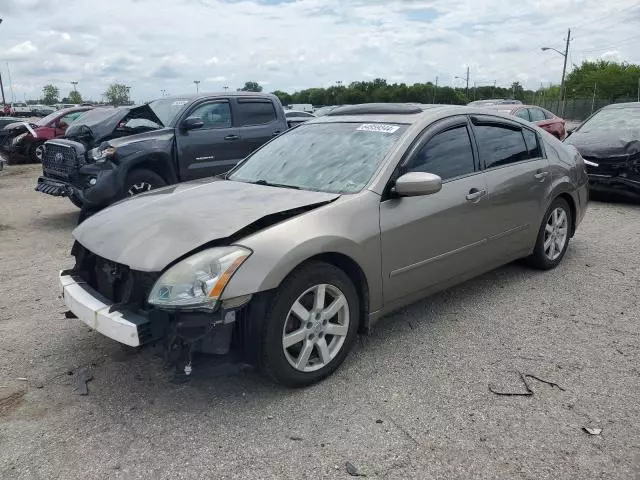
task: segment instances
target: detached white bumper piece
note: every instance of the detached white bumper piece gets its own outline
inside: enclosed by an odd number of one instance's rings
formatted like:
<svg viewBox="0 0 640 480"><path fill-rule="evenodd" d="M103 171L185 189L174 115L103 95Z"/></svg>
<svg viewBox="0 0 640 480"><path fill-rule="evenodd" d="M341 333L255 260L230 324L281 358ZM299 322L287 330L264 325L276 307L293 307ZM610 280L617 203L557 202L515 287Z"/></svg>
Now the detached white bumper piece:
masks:
<svg viewBox="0 0 640 480"><path fill-rule="evenodd" d="M65 304L83 323L102 334L118 342L134 347L141 346L149 337L149 320L144 316L130 312L108 311L113 304L92 288L80 278L69 275L64 275L60 272L59 279Z"/></svg>

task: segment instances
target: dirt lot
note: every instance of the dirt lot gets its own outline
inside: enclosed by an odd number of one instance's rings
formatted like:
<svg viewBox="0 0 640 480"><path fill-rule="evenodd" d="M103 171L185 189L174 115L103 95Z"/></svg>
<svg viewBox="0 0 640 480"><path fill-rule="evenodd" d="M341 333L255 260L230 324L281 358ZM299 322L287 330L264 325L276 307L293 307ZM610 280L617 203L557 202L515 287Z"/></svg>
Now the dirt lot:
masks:
<svg viewBox="0 0 640 480"><path fill-rule="evenodd" d="M640 206L593 203L561 267L549 273L534 272L519 264L510 265L403 310L382 321L371 336L362 339L337 374L319 385L301 391L274 386L252 371L234 366L201 369L186 383L178 383L151 353L125 354L118 345L65 316L56 281L57 270L72 265L68 254L77 211L69 202L33 192L38 166L10 166L0 173L0 479L183 478L349 478L344 463L349 461L370 478L520 478L524 479L563 478L640 478L640 317L639 288ZM497 396L488 387L510 392L525 391L517 371L559 384L562 389L528 378L533 396ZM74 380L85 366L94 366L87 397L74 393ZM589 436L582 427L602 428L601 435Z"/></svg>

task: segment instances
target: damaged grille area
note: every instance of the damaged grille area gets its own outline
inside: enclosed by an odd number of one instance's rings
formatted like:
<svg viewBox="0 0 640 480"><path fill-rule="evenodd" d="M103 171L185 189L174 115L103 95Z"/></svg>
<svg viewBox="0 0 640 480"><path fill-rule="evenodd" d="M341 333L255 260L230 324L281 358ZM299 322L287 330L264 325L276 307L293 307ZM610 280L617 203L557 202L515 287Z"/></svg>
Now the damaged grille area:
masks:
<svg viewBox="0 0 640 480"><path fill-rule="evenodd" d="M83 158L78 157L73 147L51 142L47 142L43 159L43 171L46 175L64 180L68 180L75 176L79 167L85 163Z"/></svg>
<svg viewBox="0 0 640 480"><path fill-rule="evenodd" d="M160 273L152 273L133 270L126 266L95 255L75 241L72 252L76 259L76 265L73 270L73 274L81 277L91 287L112 302L123 308L127 307L132 310L143 309L147 308L147 298L155 282L159 278Z"/></svg>
<svg viewBox="0 0 640 480"><path fill-rule="evenodd" d="M588 174L615 176L640 176L640 153L638 153L633 155L603 158L584 156L585 160L597 163L598 167L587 165L587 170Z"/></svg>

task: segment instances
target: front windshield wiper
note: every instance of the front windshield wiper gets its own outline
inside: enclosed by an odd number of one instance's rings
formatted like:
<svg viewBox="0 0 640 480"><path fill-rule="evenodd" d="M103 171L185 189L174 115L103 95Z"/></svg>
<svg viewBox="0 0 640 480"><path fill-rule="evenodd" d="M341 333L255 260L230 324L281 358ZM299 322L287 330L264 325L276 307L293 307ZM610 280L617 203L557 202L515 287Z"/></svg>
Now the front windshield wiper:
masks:
<svg viewBox="0 0 640 480"><path fill-rule="evenodd" d="M284 184L274 183L268 182L263 179L262 179L255 181L251 182L247 182L253 184L269 186L276 187L286 188L299 190L301 188L296 186Z"/></svg>

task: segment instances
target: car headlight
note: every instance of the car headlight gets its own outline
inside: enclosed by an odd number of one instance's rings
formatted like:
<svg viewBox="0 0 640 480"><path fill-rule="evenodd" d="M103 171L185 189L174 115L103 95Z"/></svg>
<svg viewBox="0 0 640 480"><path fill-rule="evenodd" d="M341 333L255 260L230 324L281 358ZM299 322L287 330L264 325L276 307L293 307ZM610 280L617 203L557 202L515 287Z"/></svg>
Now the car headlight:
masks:
<svg viewBox="0 0 640 480"><path fill-rule="evenodd" d="M161 308L195 310L214 310L225 287L235 272L252 253L249 249L237 246L211 248L193 255L179 262L167 270L155 283L148 298L149 303Z"/></svg>
<svg viewBox="0 0 640 480"><path fill-rule="evenodd" d="M29 133L25 132L17 136L13 139L12 143L14 146L21 142L28 134Z"/></svg>
<svg viewBox="0 0 640 480"><path fill-rule="evenodd" d="M105 148L97 147L92 149L89 153L89 157L96 163L103 162L115 155L116 149L115 147L107 147Z"/></svg>

